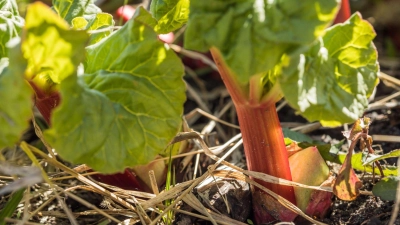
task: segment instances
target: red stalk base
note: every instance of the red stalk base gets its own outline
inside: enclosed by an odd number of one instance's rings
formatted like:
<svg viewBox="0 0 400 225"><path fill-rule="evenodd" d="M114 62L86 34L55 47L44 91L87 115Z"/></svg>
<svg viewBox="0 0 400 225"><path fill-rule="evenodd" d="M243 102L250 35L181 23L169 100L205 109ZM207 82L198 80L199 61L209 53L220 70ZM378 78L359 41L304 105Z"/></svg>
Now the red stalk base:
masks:
<svg viewBox="0 0 400 225"><path fill-rule="evenodd" d="M249 103L248 97L244 88L239 86L231 72L222 59L222 57L217 49L212 48L211 51L225 85L232 98L236 108L243 139L248 168L249 170L260 172L289 180L292 180L289 164L288 156L280 123L276 110L274 100L270 103L266 104ZM260 224L273 221L273 217L282 221L292 221L298 215L283 207L263 191L254 188L252 193L253 199L253 210L256 224ZM265 187L273 191L294 204L296 204L293 187L278 185L256 180Z"/></svg>
<svg viewBox="0 0 400 225"><path fill-rule="evenodd" d="M35 93L35 104L37 108L49 126L51 125L51 121L50 120L52 111L60 102L60 96L58 92L50 93L50 94L43 92L40 88L36 86L34 82L30 81L28 81L30 85L33 89Z"/></svg>
<svg viewBox="0 0 400 225"><path fill-rule="evenodd" d="M274 176L289 180L292 180L288 159L288 155L284 141L284 137L274 103L270 107L264 108L252 107L248 105L236 105L236 108L242 133L243 140L248 169L252 171L262 172ZM255 188L253 191L253 207L255 220L258 225L276 219L283 221L292 221L298 215L283 207L264 192ZM294 190L292 187L274 184L258 180L255 180L260 184L293 203L296 204Z"/></svg>
<svg viewBox="0 0 400 225"><path fill-rule="evenodd" d="M242 133L248 169L252 171L268 171L270 175L276 176L280 175L280 177L291 181L291 176L288 159L288 155L284 141L284 138L275 107L275 104L266 109L264 108L256 108L246 105L236 105L237 112ZM260 180L259 183L276 193L289 193L293 194L293 187L279 185L268 183Z"/></svg>

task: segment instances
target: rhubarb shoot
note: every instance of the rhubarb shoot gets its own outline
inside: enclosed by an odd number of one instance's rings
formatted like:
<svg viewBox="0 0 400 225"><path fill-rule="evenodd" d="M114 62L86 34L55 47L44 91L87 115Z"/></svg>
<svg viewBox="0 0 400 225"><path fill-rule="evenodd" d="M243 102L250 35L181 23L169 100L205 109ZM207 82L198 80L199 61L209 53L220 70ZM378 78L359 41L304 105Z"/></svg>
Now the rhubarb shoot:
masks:
<svg viewBox="0 0 400 225"><path fill-rule="evenodd" d="M329 169L316 147L309 147L296 153L289 158L290 168L292 171L292 177L293 181L303 184L314 186L318 186L328 179L329 175ZM295 187L295 193L297 205L302 211L306 211L310 201L311 195L313 191L312 189L308 189L297 187ZM325 199L330 202L329 198ZM296 172L298 171L303 171L300 173ZM330 206L328 203L328 208ZM326 209L321 211L326 211Z"/></svg>
<svg viewBox="0 0 400 225"><path fill-rule="evenodd" d="M324 34L324 30L334 18L337 8L337 1L282 1L215 1L211 3L196 0L190 2L190 10L188 26L185 35L185 47L200 51L206 51L210 49L223 80L232 98L236 108L243 138L248 167L252 170L291 180L291 174L288 161L288 157L280 124L275 107L275 102L282 98L281 85L278 81L284 65L282 59L287 55L295 54L312 43L315 39ZM272 219L264 212L264 208L277 219L288 221L293 220L294 216L288 215L287 211L274 209L263 204L270 201L259 199L253 203L256 216L255 220L259 225ZM295 203L293 187L283 187L261 182L265 186L292 202ZM268 198L265 194L261 196L256 189L253 196Z"/></svg>
<svg viewBox="0 0 400 225"><path fill-rule="evenodd" d="M207 2L191 0L188 25L185 35L185 47L200 51L206 51L210 49L223 80L232 98L236 108L243 138L246 156L249 169L287 179L291 177L286 151L284 147L282 133L274 105L283 95L291 105L310 121L319 120L323 125L334 126L353 121L361 115L367 104L367 99L378 81L377 77L378 67L375 48L371 41L375 35L373 28L356 13L349 20L342 24L327 28L333 20L338 9L337 1L266 1L215 1L211 4ZM293 190L262 183L294 203ZM263 202L258 200L253 204L257 223L265 223L267 218L259 218ZM281 220L285 217L282 213L275 217ZM339 35L343 33L350 33L353 35ZM303 210L307 207L302 205Z"/></svg>

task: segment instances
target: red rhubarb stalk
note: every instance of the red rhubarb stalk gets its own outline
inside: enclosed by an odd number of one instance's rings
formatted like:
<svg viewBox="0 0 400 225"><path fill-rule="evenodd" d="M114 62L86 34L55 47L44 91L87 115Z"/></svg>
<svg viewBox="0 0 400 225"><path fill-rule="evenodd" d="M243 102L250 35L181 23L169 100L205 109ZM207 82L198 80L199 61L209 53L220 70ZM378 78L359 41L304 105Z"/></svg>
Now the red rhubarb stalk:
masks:
<svg viewBox="0 0 400 225"><path fill-rule="evenodd" d="M267 107L260 107L242 104L236 104L236 109L242 134L248 169L252 171L262 172L274 176L290 180L292 179L288 160L288 156L281 127L274 103ZM288 186L282 186L261 181L257 181L265 187L295 203L293 188Z"/></svg>
<svg viewBox="0 0 400 225"><path fill-rule="evenodd" d="M341 23L345 22L349 17L350 19L351 14L350 5L348 0L342 0L341 5L341 7L334 21L334 24Z"/></svg>
<svg viewBox="0 0 400 225"><path fill-rule="evenodd" d="M250 96L247 97L243 88L238 85L229 69L224 63L217 49L212 48L211 51L225 85L232 98L235 105L242 134L247 164L249 170L265 173L270 175L288 180L292 180L291 172L289 166L288 155L284 141L284 137L275 106L275 102L278 97L273 94L266 100L261 103L257 101L256 92L260 92L257 87L250 91ZM268 205L272 204L266 193L254 189L253 194L253 205L256 223L260 224L267 221L271 221L271 215L282 221L292 221L296 215L283 208L277 209L280 204ZM293 187L278 185L256 180L265 187L285 198L294 204L296 203ZM252 89L252 84L249 88Z"/></svg>
<svg viewBox="0 0 400 225"><path fill-rule="evenodd" d="M41 90L33 81L29 81L29 83L33 89L35 93L35 104L37 108L41 114L48 125L51 125L51 120L50 122L51 114L52 110L57 106L59 105L60 101L60 96L58 92L54 92L48 94Z"/></svg>

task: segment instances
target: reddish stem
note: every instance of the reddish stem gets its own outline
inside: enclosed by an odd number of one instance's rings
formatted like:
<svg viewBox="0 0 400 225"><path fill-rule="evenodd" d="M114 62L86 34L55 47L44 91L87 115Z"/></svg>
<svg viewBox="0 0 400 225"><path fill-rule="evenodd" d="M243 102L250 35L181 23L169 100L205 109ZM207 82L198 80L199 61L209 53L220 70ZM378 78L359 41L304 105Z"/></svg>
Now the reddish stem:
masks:
<svg viewBox="0 0 400 225"><path fill-rule="evenodd" d="M350 5L348 0L342 0L341 5L341 7L334 21L334 24L341 23L345 22L351 15Z"/></svg>
<svg viewBox="0 0 400 225"><path fill-rule="evenodd" d="M35 94L35 104L37 108L42 115L44 119L47 123L48 125L52 125L50 120L52 111L60 102L60 96L58 92L56 92L48 94L44 92L38 87L36 86L34 82L30 81L29 82L29 83L34 90Z"/></svg>
<svg viewBox="0 0 400 225"><path fill-rule="evenodd" d="M267 106L258 104L250 104L246 98L243 90L234 79L230 71L223 61L217 49L212 48L211 53L218 67L219 71L227 89L231 96L235 105L242 134L247 164L249 170L264 173L289 180L292 180L289 164L288 156L280 123L275 107L275 103L268 104ZM271 217L262 209L266 207L269 213L271 209L279 211L273 216L285 221L294 219L294 215L284 210L277 209L273 207L266 206L270 200L268 200L266 194L260 194L258 190L253 191L253 205L257 224L259 224L270 221ZM273 184L257 180L259 183L290 201L296 205L294 190L292 187ZM265 198L266 200L261 200L258 198Z"/></svg>
<svg viewBox="0 0 400 225"><path fill-rule="evenodd" d="M289 166L288 155L284 141L284 137L282 131L278 116L274 104L267 108L252 107L248 105L236 105L236 109L242 134L248 169L252 171L263 172L271 175L289 180L292 180L291 174ZM261 181L257 181L265 187L283 196L288 196L291 202L295 203L293 188L289 186L284 186Z"/></svg>

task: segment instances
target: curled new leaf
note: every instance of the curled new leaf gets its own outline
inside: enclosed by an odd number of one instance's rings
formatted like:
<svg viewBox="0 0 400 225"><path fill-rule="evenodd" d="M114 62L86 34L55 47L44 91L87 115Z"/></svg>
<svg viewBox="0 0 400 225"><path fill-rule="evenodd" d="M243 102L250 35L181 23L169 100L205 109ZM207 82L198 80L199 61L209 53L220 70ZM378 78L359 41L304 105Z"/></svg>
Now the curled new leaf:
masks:
<svg viewBox="0 0 400 225"><path fill-rule="evenodd" d="M329 169L325 162L318 151L317 147L309 147L294 154L289 157L289 162L293 181L304 184L316 186L321 185L324 181L328 179L329 175ZM310 202L311 195L313 192L313 190L299 187L294 187L297 206L305 212ZM326 209L321 210L320 212L316 211L312 213L320 214L324 213L321 211L326 211ZM329 197L325 200L330 202ZM312 176L309 175L312 174Z"/></svg>
<svg viewBox="0 0 400 225"><path fill-rule="evenodd" d="M45 132L45 136L61 157L74 163L86 163L95 170L105 173L113 173L124 170L124 168L147 163L162 152L181 127L181 118L185 96L184 83L182 79L183 67L179 59L174 52L157 39L157 35L150 27L134 18L128 21L122 28L96 44L87 47L87 58L85 70L85 75L78 78L71 77L63 81L60 87L62 102L52 115L52 128ZM144 12L139 10L138 17Z"/></svg>
<svg viewBox="0 0 400 225"><path fill-rule="evenodd" d="M306 53L291 59L289 67L283 73L280 80L281 88L289 104L297 110L306 118L311 121L319 120L323 126L336 126L340 124L357 120L362 114L368 103L367 99L371 94L378 81L379 66L377 60L377 52L371 40L375 37L375 33L372 27L368 22L363 20L359 14L355 14L345 23L336 25L328 29L323 37Z"/></svg>
<svg viewBox="0 0 400 225"><path fill-rule="evenodd" d="M350 201L357 199L355 198L360 194L359 190L362 186L362 183L357 176L354 171L354 170L351 165L352 151L353 150L350 150L346 157L346 158L339 172L334 184L333 189L333 193L339 198L343 200Z"/></svg>

